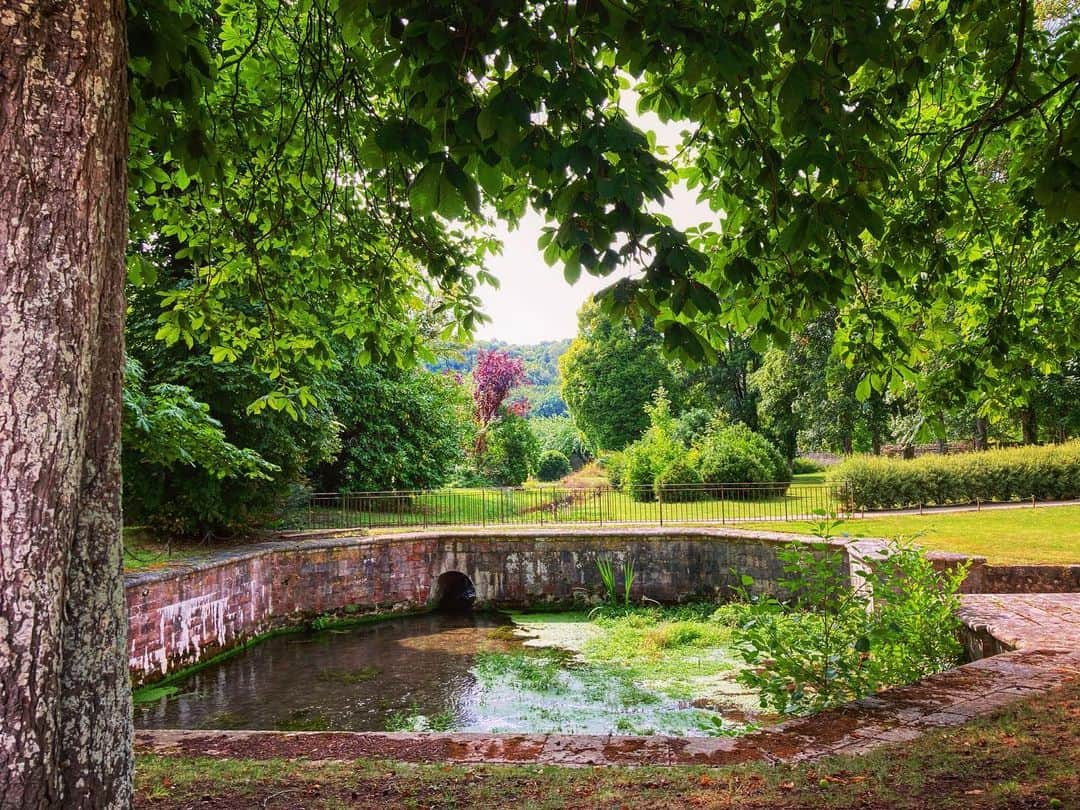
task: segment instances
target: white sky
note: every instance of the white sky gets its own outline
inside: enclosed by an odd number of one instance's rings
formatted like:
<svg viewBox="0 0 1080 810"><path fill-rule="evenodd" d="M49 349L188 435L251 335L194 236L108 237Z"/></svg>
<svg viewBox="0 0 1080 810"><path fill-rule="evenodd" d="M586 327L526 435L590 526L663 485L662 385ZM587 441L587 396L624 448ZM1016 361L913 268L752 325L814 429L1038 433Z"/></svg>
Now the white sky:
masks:
<svg viewBox="0 0 1080 810"><path fill-rule="evenodd" d="M501 254L488 259L487 268L500 282L500 289L482 287L480 293L484 311L492 320L479 328L476 335L477 339L497 339L512 343L528 343L572 337L577 333L577 310L591 295L616 280L617 276L597 278L583 271L576 284L570 285L564 280L561 263L549 268L537 246L544 222L543 217L529 210L515 231L510 231L500 222L495 233L504 246ZM662 209L678 227L684 228L717 219L706 205L697 203L696 194L678 186ZM630 117L642 129L655 131L660 146L678 143L681 126L661 123L653 114L641 115L631 112ZM624 92L622 102L625 109L632 110L637 101L631 92Z"/></svg>

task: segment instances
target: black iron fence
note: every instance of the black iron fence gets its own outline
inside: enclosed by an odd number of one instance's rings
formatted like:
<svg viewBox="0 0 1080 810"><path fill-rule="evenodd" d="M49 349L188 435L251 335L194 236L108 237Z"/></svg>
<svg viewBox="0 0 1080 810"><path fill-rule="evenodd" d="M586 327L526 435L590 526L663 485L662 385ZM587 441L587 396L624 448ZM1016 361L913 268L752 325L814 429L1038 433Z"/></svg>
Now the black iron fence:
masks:
<svg viewBox="0 0 1080 810"><path fill-rule="evenodd" d="M725 483L666 487L658 496L651 487L630 488L550 486L546 485L514 488L484 488L348 493L318 493L311 495L301 529L330 530L365 528L451 526L501 526L567 524L718 524L803 520L812 519L823 512L848 513L851 509L842 484Z"/></svg>

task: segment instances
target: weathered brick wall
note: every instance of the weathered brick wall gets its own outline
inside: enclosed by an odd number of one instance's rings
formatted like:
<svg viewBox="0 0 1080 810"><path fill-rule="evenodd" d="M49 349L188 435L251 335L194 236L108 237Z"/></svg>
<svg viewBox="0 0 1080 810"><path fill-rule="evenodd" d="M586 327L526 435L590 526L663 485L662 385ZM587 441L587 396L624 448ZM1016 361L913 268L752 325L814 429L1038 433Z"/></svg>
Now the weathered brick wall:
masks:
<svg viewBox="0 0 1080 810"><path fill-rule="evenodd" d="M298 623L313 616L347 609L353 612L390 612L425 607L440 573L459 570L474 582L479 603L500 606L524 606L595 598L603 591L595 559L606 554L619 567L630 558L637 575L633 592L665 603L724 596L743 573L753 577L758 590L776 591L782 573L774 551L793 536L727 530L635 528L497 532L453 531L268 543L162 571L130 575L127 580L130 666L135 683L147 683L278 626Z"/></svg>
<svg viewBox="0 0 1080 810"><path fill-rule="evenodd" d="M961 593L976 594L980 593L1017 594L1060 593L1080 593L1080 565L1058 565L1050 564L1028 565L989 564L985 557L938 551L930 551L925 555L940 570L964 564L968 564L968 573L960 588Z"/></svg>

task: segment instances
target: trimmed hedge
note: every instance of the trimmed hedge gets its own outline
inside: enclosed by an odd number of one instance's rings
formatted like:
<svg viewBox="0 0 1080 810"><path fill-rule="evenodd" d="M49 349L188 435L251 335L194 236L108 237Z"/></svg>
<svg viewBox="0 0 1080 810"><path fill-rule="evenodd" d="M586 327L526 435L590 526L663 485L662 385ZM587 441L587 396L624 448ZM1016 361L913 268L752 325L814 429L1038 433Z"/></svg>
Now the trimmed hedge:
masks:
<svg viewBox="0 0 1080 810"><path fill-rule="evenodd" d="M929 455L910 460L900 460L869 456L853 457L831 469L828 480L846 485L851 508L862 510L901 508L918 506L972 503L978 501L1055 500L1080 498L1080 441L1062 445L1014 448L952 455Z"/></svg>

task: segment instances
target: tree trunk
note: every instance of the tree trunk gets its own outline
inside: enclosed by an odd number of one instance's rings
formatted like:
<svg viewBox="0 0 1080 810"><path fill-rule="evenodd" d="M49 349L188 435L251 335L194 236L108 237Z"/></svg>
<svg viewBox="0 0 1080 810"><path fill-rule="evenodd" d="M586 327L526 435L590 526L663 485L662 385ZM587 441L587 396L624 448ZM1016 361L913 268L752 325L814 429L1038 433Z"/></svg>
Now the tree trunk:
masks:
<svg viewBox="0 0 1080 810"><path fill-rule="evenodd" d="M988 447L989 425L988 419L984 417L977 417L975 421L974 440L973 442L975 451L985 451Z"/></svg>
<svg viewBox="0 0 1080 810"><path fill-rule="evenodd" d="M127 666L125 602L121 566L119 441L120 437L126 223L126 77L125 4L119 0L55 0L49 3L5 3L0 11L0 663L0 805L6 808L127 807L131 800L131 701Z"/></svg>
<svg viewBox="0 0 1080 810"><path fill-rule="evenodd" d="M1020 417L1023 441L1024 445L1032 445L1038 443L1038 428L1036 411L1033 406L1029 405L1020 411Z"/></svg>

